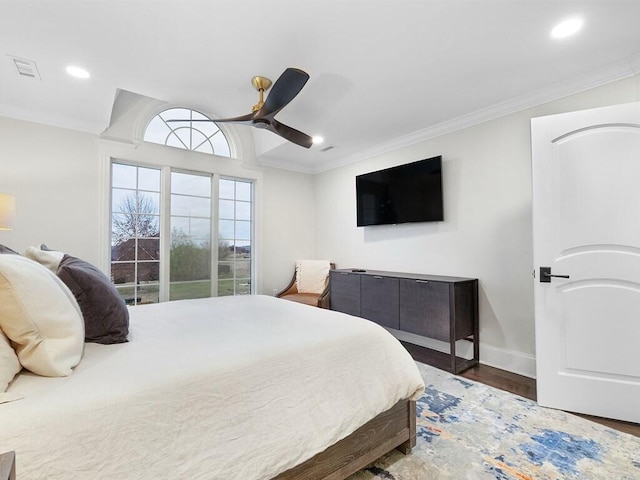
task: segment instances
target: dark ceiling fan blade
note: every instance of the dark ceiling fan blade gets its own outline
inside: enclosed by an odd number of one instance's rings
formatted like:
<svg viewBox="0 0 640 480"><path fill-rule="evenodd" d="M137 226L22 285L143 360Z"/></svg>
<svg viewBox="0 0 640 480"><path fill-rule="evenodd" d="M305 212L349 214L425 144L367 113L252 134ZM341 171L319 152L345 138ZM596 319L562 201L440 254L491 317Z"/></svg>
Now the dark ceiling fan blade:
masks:
<svg viewBox="0 0 640 480"><path fill-rule="evenodd" d="M312 137L291 127L281 123L273 118L276 114L296 97L309 79L309 74L297 68L287 68L274 83L266 100L262 101L264 91L268 89L271 84L270 80L263 77L254 77L252 82L254 86L260 92L260 100L252 113L236 117L219 119L169 119L165 122L201 122L211 121L215 123L232 123L250 125L262 129L267 129L289 141L305 148L310 148L313 143Z"/></svg>
<svg viewBox="0 0 640 480"><path fill-rule="evenodd" d="M309 75L305 72L296 68L287 68L272 86L270 91L264 104L256 114L256 118L265 118L270 119L296 97L309 79Z"/></svg>
<svg viewBox="0 0 640 480"><path fill-rule="evenodd" d="M275 133L289 141L306 148L310 148L313 143L313 139L308 135L293 128L281 123L274 119L272 119L268 125L267 129Z"/></svg>
<svg viewBox="0 0 640 480"><path fill-rule="evenodd" d="M240 123L251 124L254 118L255 114L253 112L248 114L236 117L227 118L219 119L194 119L190 120L186 119L169 119L165 122L207 122L212 121L218 123L229 123L231 122L236 123Z"/></svg>

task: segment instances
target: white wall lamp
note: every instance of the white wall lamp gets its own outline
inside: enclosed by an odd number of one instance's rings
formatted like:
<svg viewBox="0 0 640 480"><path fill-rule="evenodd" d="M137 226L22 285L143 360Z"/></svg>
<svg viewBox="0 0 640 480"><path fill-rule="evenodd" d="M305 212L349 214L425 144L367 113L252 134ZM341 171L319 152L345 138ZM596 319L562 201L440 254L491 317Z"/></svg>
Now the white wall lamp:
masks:
<svg viewBox="0 0 640 480"><path fill-rule="evenodd" d="M14 226L15 216L15 198L11 195L4 193L0 193L0 230L12 230Z"/></svg>

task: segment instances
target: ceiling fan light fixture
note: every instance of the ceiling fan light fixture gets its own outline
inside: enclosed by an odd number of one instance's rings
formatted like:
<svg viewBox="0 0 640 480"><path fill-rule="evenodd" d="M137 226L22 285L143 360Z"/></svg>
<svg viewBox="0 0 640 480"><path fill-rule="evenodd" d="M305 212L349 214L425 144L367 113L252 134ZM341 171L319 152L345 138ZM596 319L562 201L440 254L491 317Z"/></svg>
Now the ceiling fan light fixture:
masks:
<svg viewBox="0 0 640 480"><path fill-rule="evenodd" d="M559 23L552 29L551 33L551 37L556 39L560 39L568 37L578 32L582 28L583 24L583 19L575 17L563 21Z"/></svg>
<svg viewBox="0 0 640 480"><path fill-rule="evenodd" d="M317 135L312 137L313 144L316 145L322 144L324 142L324 138L321 136Z"/></svg>

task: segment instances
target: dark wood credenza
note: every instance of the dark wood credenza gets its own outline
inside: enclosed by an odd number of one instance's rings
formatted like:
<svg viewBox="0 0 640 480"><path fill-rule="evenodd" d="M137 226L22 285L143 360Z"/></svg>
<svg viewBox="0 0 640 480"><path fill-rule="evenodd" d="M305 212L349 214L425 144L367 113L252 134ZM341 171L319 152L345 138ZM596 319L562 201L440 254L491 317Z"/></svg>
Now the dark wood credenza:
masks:
<svg viewBox="0 0 640 480"><path fill-rule="evenodd" d="M330 270L330 309L368 319L388 328L449 343L449 354L429 349L432 353L433 365L457 374L479 362L478 279L469 278L377 271L372 270L360 271L353 269ZM473 358L467 359L456 355L456 341L464 339L473 342Z"/></svg>

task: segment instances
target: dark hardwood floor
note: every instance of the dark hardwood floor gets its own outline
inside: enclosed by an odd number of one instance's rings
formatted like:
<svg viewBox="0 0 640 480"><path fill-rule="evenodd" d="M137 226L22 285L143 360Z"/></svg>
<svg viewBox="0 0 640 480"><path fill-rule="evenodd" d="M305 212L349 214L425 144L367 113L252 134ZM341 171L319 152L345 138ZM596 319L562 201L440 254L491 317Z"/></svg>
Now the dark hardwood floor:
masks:
<svg viewBox="0 0 640 480"><path fill-rule="evenodd" d="M479 364L461 373L459 376L472 380L497 388L507 391L534 401L536 400L536 380L496 368L481 364ZM640 437L640 424L631 423L579 414L575 414L586 419L635 436ZM429 364L433 364L433 355L430 350L422 347L404 342L402 343L416 361Z"/></svg>

